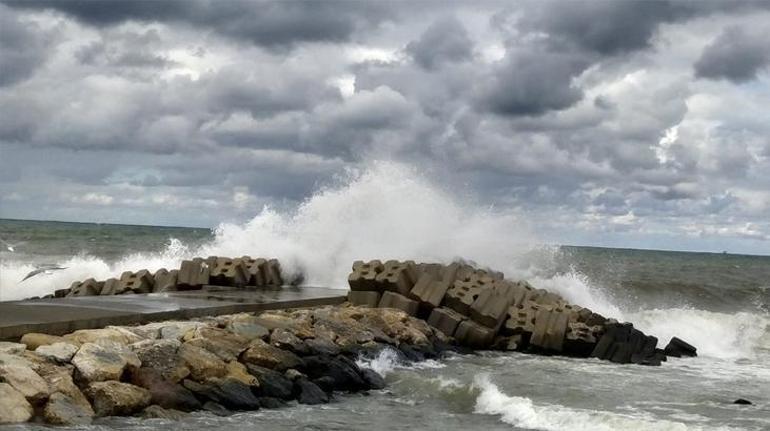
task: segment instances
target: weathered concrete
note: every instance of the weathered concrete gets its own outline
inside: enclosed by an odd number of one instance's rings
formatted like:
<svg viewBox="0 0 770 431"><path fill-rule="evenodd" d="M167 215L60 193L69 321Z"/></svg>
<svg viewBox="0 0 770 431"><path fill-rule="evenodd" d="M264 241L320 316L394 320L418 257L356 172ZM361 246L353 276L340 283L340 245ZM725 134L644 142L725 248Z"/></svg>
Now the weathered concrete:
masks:
<svg viewBox="0 0 770 431"><path fill-rule="evenodd" d="M124 325L166 320L178 320L210 315L216 315L339 304L345 301L347 292L343 290L314 287L286 287L278 289L240 289L212 286L205 286L203 290L159 293L137 295L91 296L0 302L0 340L16 339L27 333L33 332L57 335L69 333L81 329L102 328L111 325Z"/></svg>

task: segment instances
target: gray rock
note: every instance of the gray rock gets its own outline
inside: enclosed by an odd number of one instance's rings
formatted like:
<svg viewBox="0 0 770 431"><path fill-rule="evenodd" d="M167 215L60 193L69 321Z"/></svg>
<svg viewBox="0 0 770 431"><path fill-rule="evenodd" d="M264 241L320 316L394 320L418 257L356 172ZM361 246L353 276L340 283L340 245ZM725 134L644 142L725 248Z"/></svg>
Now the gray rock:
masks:
<svg viewBox="0 0 770 431"><path fill-rule="evenodd" d="M236 334L250 340L258 338L265 340L269 337L270 333L269 330L260 324L255 316L247 315L237 315L227 323L227 329Z"/></svg>
<svg viewBox="0 0 770 431"><path fill-rule="evenodd" d="M328 403L329 401L329 396L320 387L306 379L301 378L294 382L298 403L312 405Z"/></svg>
<svg viewBox="0 0 770 431"><path fill-rule="evenodd" d="M273 330L269 338L270 344L281 349L290 351L299 355L309 354L309 347L300 339L290 331L282 328L278 328Z"/></svg>
<svg viewBox="0 0 770 431"><path fill-rule="evenodd" d="M27 422L32 417L33 409L22 393L19 392L10 385L6 383L0 383L0 424L7 424Z"/></svg>
<svg viewBox="0 0 770 431"><path fill-rule="evenodd" d="M184 380L184 386L191 391L212 401L222 405L229 409L236 410L257 410L259 407L259 401L251 391L251 387L237 380L226 378L211 378L202 384L189 380Z"/></svg>
<svg viewBox="0 0 770 431"><path fill-rule="evenodd" d="M81 376L88 382L93 382L111 380L119 380L125 369L128 363L124 357L117 351L92 343L87 343L82 345L71 361Z"/></svg>
<svg viewBox="0 0 770 431"><path fill-rule="evenodd" d="M49 399L43 411L43 416L47 424L58 425L85 425L90 424L95 413L90 405L78 401L60 392L55 392Z"/></svg>
<svg viewBox="0 0 770 431"><path fill-rule="evenodd" d="M64 364L65 363L69 363L79 349L79 347L73 344L65 342L58 342L48 345L39 346L35 351L35 352L44 357L55 362Z"/></svg>
<svg viewBox="0 0 770 431"><path fill-rule="evenodd" d="M142 367L154 369L161 373L163 377L174 382L180 381L189 375L190 371L179 358L178 351L182 343L174 339L161 339L159 340L145 340L130 346L141 362Z"/></svg>
<svg viewBox="0 0 770 431"><path fill-rule="evenodd" d="M0 353L3 353L15 355L19 355L23 353L27 348L25 344L0 341Z"/></svg>

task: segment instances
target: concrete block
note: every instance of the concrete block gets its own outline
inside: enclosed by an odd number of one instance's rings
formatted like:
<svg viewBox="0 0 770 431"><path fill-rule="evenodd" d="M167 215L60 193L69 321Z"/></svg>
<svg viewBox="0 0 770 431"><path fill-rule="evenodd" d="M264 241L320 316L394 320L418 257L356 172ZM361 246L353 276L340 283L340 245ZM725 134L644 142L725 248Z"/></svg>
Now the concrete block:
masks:
<svg viewBox="0 0 770 431"><path fill-rule="evenodd" d="M537 309L533 307L527 307L521 308L511 306L508 310L508 318L501 329L502 335L509 335L522 334L527 337L531 336L535 326L535 316Z"/></svg>
<svg viewBox="0 0 770 431"><path fill-rule="evenodd" d="M450 285L445 280L438 280L428 273L423 273L410 293L410 297L420 302L422 308L428 311L441 305L445 295L448 290Z"/></svg>
<svg viewBox="0 0 770 431"><path fill-rule="evenodd" d="M266 286L266 270L265 265L268 260L261 258L252 258L249 256L242 256L241 260L247 268L248 275L248 280L247 285L260 287L262 286Z"/></svg>
<svg viewBox="0 0 770 431"><path fill-rule="evenodd" d="M468 347L482 349L490 347L495 337L495 331L492 329L469 320L464 320L459 324L454 336L457 341L462 345Z"/></svg>
<svg viewBox="0 0 770 431"><path fill-rule="evenodd" d="M690 344L682 340L677 337L673 337L664 349L664 353L668 356L679 357L685 356L686 357L693 357L697 356L697 349Z"/></svg>
<svg viewBox="0 0 770 431"><path fill-rule="evenodd" d="M482 280L477 277L472 276L469 281L457 280L451 288L447 292L445 296L444 302L447 307L451 308L460 313L466 315L470 315L470 308L474 301L478 298L482 291L491 288L491 283L486 285L486 280Z"/></svg>
<svg viewBox="0 0 770 431"><path fill-rule="evenodd" d="M116 294L134 293L139 294L149 293L152 291L154 280L152 276L148 270L144 269L136 272L127 271L122 274L119 280L118 288Z"/></svg>
<svg viewBox="0 0 770 431"><path fill-rule="evenodd" d="M542 307L537 312L535 316L535 327L530 340L530 344L546 350L562 352L567 326L569 319L569 315L562 311L556 311L548 307Z"/></svg>
<svg viewBox="0 0 770 431"><path fill-rule="evenodd" d="M70 290L70 288L65 288L67 289L58 289L54 291L54 297L57 298L61 298L65 297L69 294Z"/></svg>
<svg viewBox="0 0 770 431"><path fill-rule="evenodd" d="M452 336L461 322L468 318L451 309L443 307L439 307L432 310L427 322L431 326L439 330L448 336Z"/></svg>
<svg viewBox="0 0 770 431"><path fill-rule="evenodd" d="M120 288L120 281L115 278L110 278L105 280L100 295L106 296L113 295L117 294Z"/></svg>
<svg viewBox="0 0 770 431"><path fill-rule="evenodd" d="M377 307L380 301L380 293L376 291L349 291L348 294L348 300L351 304L359 306L363 306L373 308Z"/></svg>
<svg viewBox="0 0 770 431"><path fill-rule="evenodd" d="M251 277L245 264L240 258L232 259L224 257L218 257L213 261L213 265L210 270L210 284L225 286L245 287Z"/></svg>
<svg viewBox="0 0 770 431"><path fill-rule="evenodd" d="M398 293L402 295L408 295L414 286L415 281L411 279L407 264L392 260L386 262L383 268L382 272L378 273L375 279L380 286L381 289Z"/></svg>
<svg viewBox="0 0 770 431"><path fill-rule="evenodd" d="M389 291L384 291L377 307L384 308L395 308L403 311L412 316L416 316L419 306L418 302L410 299L397 293Z"/></svg>
<svg viewBox="0 0 770 431"><path fill-rule="evenodd" d="M211 268L209 264L200 258L194 258L196 259L183 261L179 269L177 285L179 290L195 290L199 289L204 285L210 284L210 272Z"/></svg>
<svg viewBox="0 0 770 431"><path fill-rule="evenodd" d="M265 280L267 286L276 287L280 287L284 285L284 281L282 275L280 263L277 259L269 259L265 264Z"/></svg>
<svg viewBox="0 0 770 431"><path fill-rule="evenodd" d="M623 324L616 323L612 324L607 324L604 328L604 333L589 356L607 360L608 360L612 357L616 348L615 344L627 342L633 329L632 325L628 323Z"/></svg>
<svg viewBox="0 0 770 431"><path fill-rule="evenodd" d="M589 326L584 323L575 321L570 321L567 327L563 351L567 356L588 357L595 347L602 332L602 328L598 326Z"/></svg>
<svg viewBox="0 0 770 431"><path fill-rule="evenodd" d="M542 289L539 289L533 292L535 293L528 299L542 305L555 305L559 303L564 303L566 302L560 295L553 293L547 291Z"/></svg>
<svg viewBox="0 0 770 431"><path fill-rule="evenodd" d="M507 351L517 351L522 350L523 346L525 345L523 336L520 334L509 336L499 336L495 337L492 347L494 350Z"/></svg>
<svg viewBox="0 0 770 431"><path fill-rule="evenodd" d="M356 291L380 291L381 289L379 285L376 281L377 276L384 268L383 264L378 260L373 260L368 262L358 261L354 262L351 273L348 278L350 289Z"/></svg>
<svg viewBox="0 0 770 431"><path fill-rule="evenodd" d="M160 268L154 275L153 292L162 292L177 291L177 286L178 270L173 270L169 271L164 268Z"/></svg>
<svg viewBox="0 0 770 431"><path fill-rule="evenodd" d="M104 283L102 282L97 282L94 278L89 278L81 282L73 282L70 287L70 291L67 296L92 296L100 294Z"/></svg>
<svg viewBox="0 0 770 431"><path fill-rule="evenodd" d="M470 306L470 316L476 322L495 330L499 329L506 317L511 300L506 294L505 290L492 287L481 291L476 299Z"/></svg>

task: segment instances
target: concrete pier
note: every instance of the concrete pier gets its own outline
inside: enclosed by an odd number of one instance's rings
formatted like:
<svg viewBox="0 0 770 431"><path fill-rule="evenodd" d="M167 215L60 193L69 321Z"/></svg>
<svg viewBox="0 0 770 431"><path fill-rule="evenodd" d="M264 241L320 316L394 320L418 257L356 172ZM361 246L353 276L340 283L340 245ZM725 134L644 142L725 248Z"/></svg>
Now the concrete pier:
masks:
<svg viewBox="0 0 770 431"><path fill-rule="evenodd" d="M0 302L0 340L16 339L29 332L35 332L59 335L82 329L100 328L110 325L140 324L156 321L191 318L195 317L291 308L309 307L338 304L345 301L348 290L317 287L296 287L245 289L215 286L205 286L202 290L129 295L99 296L89 296Z"/></svg>

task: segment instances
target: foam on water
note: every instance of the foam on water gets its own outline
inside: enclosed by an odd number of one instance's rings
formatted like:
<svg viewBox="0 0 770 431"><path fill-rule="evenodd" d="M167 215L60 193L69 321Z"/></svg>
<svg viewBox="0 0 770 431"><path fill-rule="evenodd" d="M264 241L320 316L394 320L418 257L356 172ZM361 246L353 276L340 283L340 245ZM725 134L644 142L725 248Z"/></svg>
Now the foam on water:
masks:
<svg viewBox="0 0 770 431"><path fill-rule="evenodd" d="M558 405L539 405L526 397L511 396L504 393L491 381L489 376L485 374L476 376L473 384L480 392L476 400L475 412L481 414L498 415L502 421L516 427L530 429L551 431L568 429L577 431L654 430L678 431L716 429L727 429L725 428L707 428L697 427L679 422L657 419L640 415L623 414L605 411L576 409Z"/></svg>

